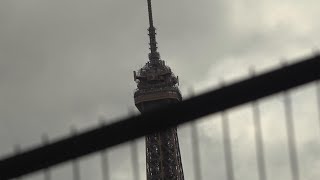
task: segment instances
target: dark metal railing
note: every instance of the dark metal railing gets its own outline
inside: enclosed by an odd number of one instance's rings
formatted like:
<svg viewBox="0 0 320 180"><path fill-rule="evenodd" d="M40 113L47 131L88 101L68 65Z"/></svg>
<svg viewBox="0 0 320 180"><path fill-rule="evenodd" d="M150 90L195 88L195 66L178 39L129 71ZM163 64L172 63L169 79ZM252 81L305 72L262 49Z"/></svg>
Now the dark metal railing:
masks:
<svg viewBox="0 0 320 180"><path fill-rule="evenodd" d="M46 179L50 179L50 167L68 161L73 160L74 179L79 180L80 176L77 158L96 152L101 151L104 179L110 179L109 174L109 166L107 156L105 156L105 149L116 145L136 139L150 133L161 130L195 120L213 113L222 112L223 139L227 176L228 180L234 180L232 149L232 145L230 141L228 116L226 110L252 101L253 108L254 124L256 134L255 138L257 153L258 172L260 180L267 180L265 164L263 137L261 131L262 128L260 119L259 110L256 100L281 92L285 93L284 99L289 151L291 172L293 180L299 180L299 171L295 140L295 130L292 118L291 101L290 97L286 91L292 88L320 79L320 56L317 55L299 62L281 67L281 68L252 77L204 94L185 100L182 102L148 112L144 114L121 119L115 123L108 125L103 125L94 129L83 132L78 132L69 137L59 140L49 142L48 138L44 138L44 145L25 151L20 151L16 155L5 157L0 160L0 179L4 180L19 177L40 170L44 170ZM200 180L205 178L201 176L201 163L199 153L199 147L196 127L192 128L192 139L194 143L194 161L197 166L195 169L195 178ZM132 142L132 161L136 166L133 165L135 173L131 179L140 179L141 177L137 168L137 148L135 142Z"/></svg>

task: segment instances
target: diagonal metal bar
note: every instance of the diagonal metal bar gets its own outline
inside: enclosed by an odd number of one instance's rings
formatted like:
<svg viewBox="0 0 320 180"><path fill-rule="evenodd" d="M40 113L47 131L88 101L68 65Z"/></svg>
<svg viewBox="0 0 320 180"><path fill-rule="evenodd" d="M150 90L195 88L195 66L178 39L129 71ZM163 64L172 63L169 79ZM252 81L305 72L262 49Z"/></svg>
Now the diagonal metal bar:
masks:
<svg viewBox="0 0 320 180"><path fill-rule="evenodd" d="M123 119L113 124L92 129L64 139L53 142L44 147L39 147L23 152L18 155L4 158L0 160L0 179L4 180L16 177L33 172L95 152L99 151L112 146L158 131L197 119L206 115L218 112L252 101L301 85L320 79L320 56L314 56L303 61L262 74L230 85L169 106L147 112L141 115Z"/></svg>

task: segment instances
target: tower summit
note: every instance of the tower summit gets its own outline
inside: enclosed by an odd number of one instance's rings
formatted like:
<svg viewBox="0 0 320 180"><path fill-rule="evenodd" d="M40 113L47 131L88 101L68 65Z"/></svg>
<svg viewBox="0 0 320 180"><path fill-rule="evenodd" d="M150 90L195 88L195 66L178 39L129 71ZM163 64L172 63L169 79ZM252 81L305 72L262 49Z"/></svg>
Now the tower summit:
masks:
<svg viewBox="0 0 320 180"><path fill-rule="evenodd" d="M150 27L148 29L149 33L150 45L149 61L140 69L136 73L134 70L134 80L137 84L137 88L134 94L134 98L135 104L139 111L142 113L152 109L181 101L182 99L180 91L178 87L178 77L173 74L170 67L165 64L165 61L161 60L159 52L157 51L156 30L153 24L153 20L151 0L147 0L148 5L149 23ZM146 136L146 164L147 180L184 180L177 132L177 128L174 127L169 129Z"/></svg>
<svg viewBox="0 0 320 180"><path fill-rule="evenodd" d="M152 7L151 0L147 0L148 2L148 7L149 21L149 25L148 32L149 30L150 47L149 60L152 62L158 62L156 61L160 60L160 56L159 52L157 52L156 32L156 30L153 24L153 20Z"/></svg>

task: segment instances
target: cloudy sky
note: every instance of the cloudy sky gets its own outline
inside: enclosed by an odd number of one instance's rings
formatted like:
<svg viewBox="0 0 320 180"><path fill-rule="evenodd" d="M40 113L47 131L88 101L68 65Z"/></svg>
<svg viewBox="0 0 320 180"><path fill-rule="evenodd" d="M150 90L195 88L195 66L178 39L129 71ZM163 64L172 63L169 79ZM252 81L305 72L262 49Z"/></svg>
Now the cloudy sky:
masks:
<svg viewBox="0 0 320 180"><path fill-rule="evenodd" d="M74 127L80 130L97 125L101 118L110 123L114 118L128 115L134 110L133 93L135 87L132 71L137 70L147 61L148 47L147 29L148 25L146 0L127 1L117 0L0 0L0 156L13 152L14 146L18 144L24 149L40 143L42 134L47 133L52 140L70 134L70 128ZM153 0L155 24L158 30L158 40L161 56L180 78L181 90L186 98L192 90L196 94L216 87L221 78L228 82L241 77L248 77L248 68L253 67L259 72L279 65L281 61L292 61L310 54L320 46L320 24L317 20L320 15L320 2L316 0L284 0L280 1L274 0L201 0L197 1L185 0ZM309 180L319 178L320 158L320 138L317 117L314 84L292 92L297 130L298 152L302 179ZM263 122L266 145L267 167L269 179L289 179L290 175L288 163L282 99L280 95L262 101L260 105ZM253 133L252 114L250 106L244 106L230 111L232 141L234 149L235 172L237 179L257 179ZM198 124L201 149L202 172L205 179L225 179L221 137L221 120L219 115L215 115ZM130 179L131 173L130 150L128 145L115 147L110 153L112 176L115 180ZM182 155L186 179L193 179L190 134L190 126L182 126L179 131ZM98 155L83 159L81 165L84 179L99 179L101 174ZM66 164L53 171L53 176L58 179L70 179L70 164ZM144 179L144 147L142 139L139 143L139 156L141 175Z"/></svg>

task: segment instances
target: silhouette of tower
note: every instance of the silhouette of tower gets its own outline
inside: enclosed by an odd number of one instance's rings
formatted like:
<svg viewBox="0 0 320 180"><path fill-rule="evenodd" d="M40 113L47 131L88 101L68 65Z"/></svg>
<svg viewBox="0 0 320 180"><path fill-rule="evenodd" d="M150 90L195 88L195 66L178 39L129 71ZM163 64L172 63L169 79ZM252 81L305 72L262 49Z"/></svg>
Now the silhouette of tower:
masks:
<svg viewBox="0 0 320 180"><path fill-rule="evenodd" d="M140 69L136 73L134 70L134 79L137 84L137 88L134 94L134 98L135 104L138 109L142 113L157 107L181 101L182 99L180 91L178 87L178 77L174 75L169 66L165 65L165 61L161 60L159 52L157 51L156 32L153 22L151 0L147 0L148 5L149 21L150 26L148 30L149 31L150 45L149 61ZM175 127L146 136L146 164L147 180L184 180L183 170L182 166L177 132L177 128Z"/></svg>

